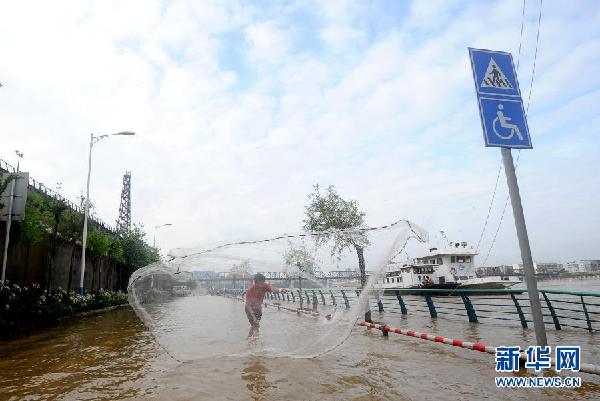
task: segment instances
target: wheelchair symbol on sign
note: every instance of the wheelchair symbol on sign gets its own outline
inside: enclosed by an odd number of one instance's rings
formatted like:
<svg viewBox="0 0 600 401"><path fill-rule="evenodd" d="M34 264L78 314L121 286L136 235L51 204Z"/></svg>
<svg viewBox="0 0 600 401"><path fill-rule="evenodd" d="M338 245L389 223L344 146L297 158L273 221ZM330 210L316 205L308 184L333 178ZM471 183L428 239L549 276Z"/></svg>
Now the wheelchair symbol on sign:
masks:
<svg viewBox="0 0 600 401"><path fill-rule="evenodd" d="M510 139L516 134L519 140L523 140L522 134L518 126L515 124L510 123L511 118L504 115L504 105L500 103L498 106L497 117L493 121L493 125L492 123L494 133L500 138L506 140Z"/></svg>

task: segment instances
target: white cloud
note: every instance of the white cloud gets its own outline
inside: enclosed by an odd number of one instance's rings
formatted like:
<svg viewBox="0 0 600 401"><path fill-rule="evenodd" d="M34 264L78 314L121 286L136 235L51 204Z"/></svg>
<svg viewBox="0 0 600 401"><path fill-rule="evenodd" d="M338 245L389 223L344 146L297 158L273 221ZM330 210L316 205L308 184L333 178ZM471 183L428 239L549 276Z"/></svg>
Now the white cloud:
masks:
<svg viewBox="0 0 600 401"><path fill-rule="evenodd" d="M11 157L13 148L25 151L24 167L46 184L63 181L63 192L73 199L84 186L89 134L131 129L139 133L136 137L107 139L95 148L92 196L103 219L113 222L117 215L122 172L133 171L133 217L151 227L169 220L174 228L161 232L158 241L163 247L192 246L202 242L294 231L299 228L306 194L314 183L335 184L345 196L357 199L374 225L402 217L412 218L433 232L443 228L455 239L476 242L486 214L499 162L498 149L483 149L466 46L490 47L517 52L521 9L503 2L415 4L399 25L373 32L378 14L362 2L321 2L313 7L291 6L269 11L232 2L91 2L59 7L53 3L32 14L29 2L12 2L0 16L0 82L1 157ZM571 30L560 9L551 4L545 15L529 122L537 149L523 153L519 174L535 259L571 259L591 256L598 239L598 188L593 162L598 145L597 137L599 80L591 66L598 65L598 11L582 5L568 11L581 22ZM519 258L509 208L491 261L512 262ZM526 93L531 67L536 11L533 7L527 15L520 83ZM484 244L486 248L496 227L506 191L503 177ZM294 12L313 8L318 23L310 38L297 37L307 17ZM240 44L245 53L232 55L223 67L223 51Z"/></svg>
<svg viewBox="0 0 600 401"><path fill-rule="evenodd" d="M262 65L283 64L291 46L291 38L289 32L281 28L277 22L273 20L268 20L255 23L247 27L245 31L246 39L248 47L248 58L251 63Z"/></svg>

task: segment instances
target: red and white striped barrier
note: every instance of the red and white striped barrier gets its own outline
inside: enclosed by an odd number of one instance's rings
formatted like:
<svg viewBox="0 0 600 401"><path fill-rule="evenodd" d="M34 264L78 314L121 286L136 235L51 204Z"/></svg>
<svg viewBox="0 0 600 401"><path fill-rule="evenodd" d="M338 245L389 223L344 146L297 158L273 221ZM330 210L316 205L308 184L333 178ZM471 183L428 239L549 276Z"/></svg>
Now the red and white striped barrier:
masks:
<svg viewBox="0 0 600 401"><path fill-rule="evenodd" d="M454 346L476 351L492 354L496 354L496 347L492 346L487 346L480 343L469 342L456 339L447 338L442 336L424 333L409 329L394 328L387 325L382 325L374 323L369 323L364 320L360 320L357 324L371 329L376 329L390 333L398 334L420 339ZM287 307L280 304L275 304L264 302L263 305L270 307L274 307L299 314L306 314L314 316L321 316L318 312L307 310ZM600 366L582 363L579 371L591 374L600 375ZM520 355L520 360L528 360L524 349ZM555 361L552 357L550 365L555 366ZM245 301L240 297L235 297L236 300Z"/></svg>
<svg viewBox="0 0 600 401"><path fill-rule="evenodd" d="M284 309L284 310L296 313L301 313L314 316L320 316L319 312L316 312L311 310L305 309L291 308L284 306L280 304L275 304L264 302L263 305L269 307L275 307L279 309Z"/></svg>
<svg viewBox="0 0 600 401"><path fill-rule="evenodd" d="M495 354L495 347L487 346L483 344L463 341L461 340L447 338L442 336L438 336L427 333L423 333L412 330L397 328L393 328L387 325L383 325L372 323L368 323L362 319L359 323L359 325L369 328L373 328L388 332L392 332L398 334L446 344L459 347L487 353Z"/></svg>
<svg viewBox="0 0 600 401"><path fill-rule="evenodd" d="M317 317L322 315L318 312L307 309L292 308L281 305L283 304L264 302L263 300L263 305L266 307L274 307L280 309L281 309L295 313L300 313ZM230 297L243 302L245 301L243 297L239 297L235 296L237 297Z"/></svg>
<svg viewBox="0 0 600 401"><path fill-rule="evenodd" d="M361 320L358 324L365 327L378 329L382 331L389 332L416 338L450 345L486 353L495 354L496 352L496 347L491 346L487 346L483 344L470 342L438 336L427 333L423 333L408 329L393 328L388 325L382 325L374 323L369 323L363 320ZM591 374L600 375L600 366L589 364L580 364L580 371ZM525 351L521 351L520 358L522 360L528 360ZM552 357L550 365L555 366L555 361Z"/></svg>

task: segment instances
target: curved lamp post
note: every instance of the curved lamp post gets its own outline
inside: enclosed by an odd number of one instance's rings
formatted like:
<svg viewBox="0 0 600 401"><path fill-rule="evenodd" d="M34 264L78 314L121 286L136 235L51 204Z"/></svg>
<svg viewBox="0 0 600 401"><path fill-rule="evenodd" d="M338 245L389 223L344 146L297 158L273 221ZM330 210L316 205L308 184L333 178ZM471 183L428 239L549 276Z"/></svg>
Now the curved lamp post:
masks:
<svg viewBox="0 0 600 401"><path fill-rule="evenodd" d="M172 224L171 223L167 223L163 224L154 226L153 244L154 249L156 246L156 240L155 242L156 236L156 232L159 228L167 226L172 226Z"/></svg>
<svg viewBox="0 0 600 401"><path fill-rule="evenodd" d="M115 134L95 136L91 133L90 142L88 168L84 214L84 221L82 239L82 247L81 266L80 279L79 294L83 296L85 292L84 285L85 263L87 236L87 225L89 209L89 193L91 169L92 146L101 140L109 137L110 136L128 136L135 135L135 133L130 131L123 131Z"/></svg>

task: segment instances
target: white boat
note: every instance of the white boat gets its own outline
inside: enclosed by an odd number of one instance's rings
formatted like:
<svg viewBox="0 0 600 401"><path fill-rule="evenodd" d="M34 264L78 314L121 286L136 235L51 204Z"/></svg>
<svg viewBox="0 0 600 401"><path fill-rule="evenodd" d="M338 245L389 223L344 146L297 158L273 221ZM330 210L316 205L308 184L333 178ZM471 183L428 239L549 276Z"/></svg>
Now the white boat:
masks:
<svg viewBox="0 0 600 401"><path fill-rule="evenodd" d="M187 286L183 285L184 286L173 286L172 289L172 295L174 296L181 297L189 296L193 295L191 289Z"/></svg>
<svg viewBox="0 0 600 401"><path fill-rule="evenodd" d="M475 266L475 256L479 253L471 247L467 248L467 242L451 243L445 249L430 248L427 254L404 263L393 262L388 265L384 276L378 279L374 288L386 289L403 288L453 289L457 288L466 289L501 289L510 287L520 282L519 277L509 276L499 276L477 277Z"/></svg>

